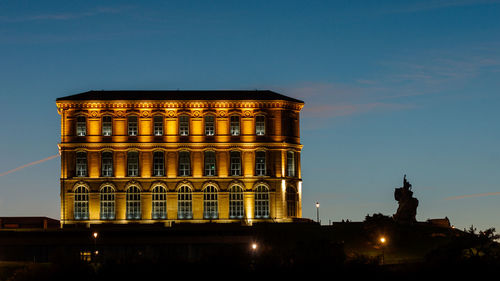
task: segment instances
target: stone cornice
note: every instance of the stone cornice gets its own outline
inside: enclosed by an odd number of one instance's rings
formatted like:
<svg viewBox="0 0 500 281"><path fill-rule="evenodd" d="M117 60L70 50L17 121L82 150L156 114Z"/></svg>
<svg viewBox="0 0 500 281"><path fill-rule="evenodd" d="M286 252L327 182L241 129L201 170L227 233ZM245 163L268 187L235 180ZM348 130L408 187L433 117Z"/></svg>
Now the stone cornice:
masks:
<svg viewBox="0 0 500 281"><path fill-rule="evenodd" d="M201 151L206 150L215 149L219 151L224 150L230 151L231 150L254 150L260 148L274 149L277 150L292 149L300 151L304 145L300 144L280 143L63 143L58 145L60 150L69 149L73 150L76 149L81 149L104 150L108 149L121 150L152 150L159 149L182 150L184 149Z"/></svg>
<svg viewBox="0 0 500 281"><path fill-rule="evenodd" d="M236 108L259 109L264 108L268 109L272 108L283 109L288 109L300 111L303 108L304 104L295 102L278 100L274 101L261 101L257 100L253 101L100 101L97 100L93 101L60 101L56 102L59 114L61 114L62 110L67 110L71 109L78 110L84 110L97 109L101 110L124 109L163 109L167 110L176 109L231 109Z"/></svg>

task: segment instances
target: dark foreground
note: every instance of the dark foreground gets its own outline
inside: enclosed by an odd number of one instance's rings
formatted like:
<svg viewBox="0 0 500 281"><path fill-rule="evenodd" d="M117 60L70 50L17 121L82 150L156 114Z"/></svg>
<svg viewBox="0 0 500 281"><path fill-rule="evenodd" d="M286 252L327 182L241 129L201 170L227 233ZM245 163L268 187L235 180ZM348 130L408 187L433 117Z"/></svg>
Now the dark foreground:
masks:
<svg viewBox="0 0 500 281"><path fill-rule="evenodd" d="M157 226L121 226L39 231L0 231L0 280L147 280L155 278L168 279L190 279L198 277L214 279L243 279L261 277L288 277L322 278L325 273L328 278L347 277L391 280L400 279L411 280L428 279L433 277L452 278L477 277L500 274L500 251L493 232L476 233L472 230L467 232L421 224L405 225L378 221L359 223L341 223L330 226L322 226L312 223L274 224L263 224L251 226L209 224L199 225L179 225L169 228ZM388 239L383 245L378 239L383 236ZM92 235L97 232L97 239Z"/></svg>

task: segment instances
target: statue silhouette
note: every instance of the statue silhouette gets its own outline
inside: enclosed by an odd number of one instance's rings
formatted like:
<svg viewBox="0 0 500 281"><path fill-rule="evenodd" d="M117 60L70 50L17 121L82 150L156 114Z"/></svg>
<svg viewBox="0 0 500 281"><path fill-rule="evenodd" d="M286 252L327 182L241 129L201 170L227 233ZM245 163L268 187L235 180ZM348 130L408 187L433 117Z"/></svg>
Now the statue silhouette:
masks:
<svg viewBox="0 0 500 281"><path fill-rule="evenodd" d="M406 179L406 175L404 175L403 186L395 189L394 196L399 205L396 214L393 215L393 219L398 222L409 223L416 222L416 213L418 205L418 199L414 198L411 190L412 186Z"/></svg>

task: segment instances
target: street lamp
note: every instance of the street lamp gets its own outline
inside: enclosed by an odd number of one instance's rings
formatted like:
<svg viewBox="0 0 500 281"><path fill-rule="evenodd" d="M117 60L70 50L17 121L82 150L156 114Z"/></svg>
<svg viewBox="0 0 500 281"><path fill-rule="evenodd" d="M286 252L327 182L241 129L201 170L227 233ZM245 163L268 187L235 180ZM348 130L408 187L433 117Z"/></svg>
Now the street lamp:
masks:
<svg viewBox="0 0 500 281"><path fill-rule="evenodd" d="M316 204L317 214L317 222L320 223L319 216L319 210L320 204L321 203L317 202L316 202L315 206Z"/></svg>
<svg viewBox="0 0 500 281"><path fill-rule="evenodd" d="M98 252L96 244L97 239L98 235L98 232L94 232L93 231L92 236L94 239L94 252L97 257L98 253Z"/></svg>
<svg viewBox="0 0 500 281"><path fill-rule="evenodd" d="M385 258L385 247L384 247L387 241L385 237L383 235L381 238L380 236L379 242L381 243L382 253L382 265L384 264Z"/></svg>

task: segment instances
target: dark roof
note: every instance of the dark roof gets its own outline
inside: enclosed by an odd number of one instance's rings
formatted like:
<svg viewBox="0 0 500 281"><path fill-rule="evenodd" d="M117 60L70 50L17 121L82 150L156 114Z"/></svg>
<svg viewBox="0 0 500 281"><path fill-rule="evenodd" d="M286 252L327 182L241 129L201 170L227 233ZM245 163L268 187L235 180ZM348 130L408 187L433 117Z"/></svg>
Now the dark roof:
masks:
<svg viewBox="0 0 500 281"><path fill-rule="evenodd" d="M71 101L94 100L281 100L302 103L304 102L269 90L119 90L103 91L90 91L64 97L59 98L55 101Z"/></svg>
<svg viewBox="0 0 500 281"><path fill-rule="evenodd" d="M42 228L59 228L60 224L59 220L54 219L46 217L0 217L0 229L19 229Z"/></svg>
<svg viewBox="0 0 500 281"><path fill-rule="evenodd" d="M35 216L37 217L0 217L0 220L4 223L30 223L42 221L46 219L50 222L59 223L59 220L47 217L41 217Z"/></svg>

